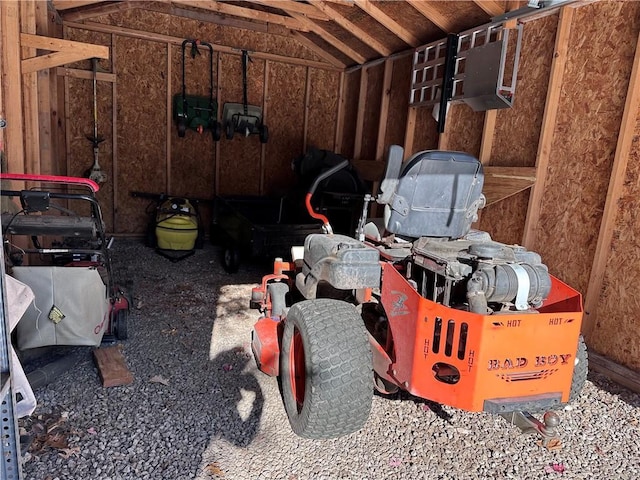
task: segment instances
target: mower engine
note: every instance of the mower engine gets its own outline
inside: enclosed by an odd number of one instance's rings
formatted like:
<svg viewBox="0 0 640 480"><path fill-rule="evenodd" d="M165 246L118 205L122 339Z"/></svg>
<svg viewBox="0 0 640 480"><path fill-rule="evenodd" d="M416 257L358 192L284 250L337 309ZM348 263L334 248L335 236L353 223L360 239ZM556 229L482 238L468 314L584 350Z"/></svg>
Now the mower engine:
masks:
<svg viewBox="0 0 640 480"><path fill-rule="evenodd" d="M540 307L549 294L551 287L551 280L546 267L537 253L528 251L523 247L507 245L493 241L487 232L472 231L462 239L445 241L423 237L413 243L413 269L411 275L423 297L446 306L482 314L515 310L523 312Z"/></svg>

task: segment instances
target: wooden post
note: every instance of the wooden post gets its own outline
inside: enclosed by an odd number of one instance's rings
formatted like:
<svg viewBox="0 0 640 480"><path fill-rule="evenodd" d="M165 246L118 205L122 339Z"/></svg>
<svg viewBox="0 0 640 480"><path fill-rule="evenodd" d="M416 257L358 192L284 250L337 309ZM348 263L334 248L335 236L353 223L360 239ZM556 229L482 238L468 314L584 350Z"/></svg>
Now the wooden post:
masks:
<svg viewBox="0 0 640 480"><path fill-rule="evenodd" d="M265 60L263 90L262 115L262 119L263 125L267 125L267 116L268 94L269 67L270 63L269 60ZM266 159L266 144L261 143L260 172L260 187L259 191L262 196L265 190L264 185L265 183L266 167L265 163ZM306 121L306 110L305 112L305 123ZM305 139L306 137L306 126L305 128Z"/></svg>
<svg viewBox="0 0 640 480"><path fill-rule="evenodd" d="M2 47L1 55L3 68L1 81L3 85L4 100L2 105L4 109L0 114L0 118L6 120L4 152L6 156L7 166L7 171L15 173L25 173L25 162L23 146L23 128L22 89L20 45L18 40L20 32L19 1L9 0L0 2L0 35Z"/></svg>
<svg viewBox="0 0 640 480"><path fill-rule="evenodd" d="M112 194L113 201L112 218L112 226L114 233L118 231L117 225L118 213L118 144L117 140L118 136L117 121L118 116L117 87L117 81L111 82L112 94L112 179L113 183ZM117 73L116 43L117 34L111 34L111 73L116 77Z"/></svg>
<svg viewBox="0 0 640 480"><path fill-rule="evenodd" d="M169 43L166 44L167 51L166 62L167 75L166 108L167 115L166 122L166 143L165 147L166 155L166 192L171 192L171 164L172 154L171 131L173 127L172 116L172 45Z"/></svg>
<svg viewBox="0 0 640 480"><path fill-rule="evenodd" d="M309 119L309 110L310 88L310 68L306 67L305 91L304 96L304 108L303 131L303 152L306 152L307 148L308 123Z"/></svg>
<svg viewBox="0 0 640 480"><path fill-rule="evenodd" d="M345 107L345 100L344 96L345 84L345 73L341 71L340 75L338 96L337 109L337 117L335 134L334 141L334 151L339 154L342 150L343 132L344 125Z"/></svg>
<svg viewBox="0 0 640 480"><path fill-rule="evenodd" d="M582 326L583 334L588 338L592 333L597 318L597 309L608 260L611 248L617 213L619 208L618 203L624 191L625 174L634 140L634 131L640 110L640 81L638 77L640 73L640 35L635 49L635 55L622 118L606 200L593 262L591 270L585 301L585 315Z"/></svg>
<svg viewBox="0 0 640 480"><path fill-rule="evenodd" d="M484 166L489 165L490 164L492 148L496 123L497 114L497 110L487 110L485 113L479 158L479 159Z"/></svg>
<svg viewBox="0 0 640 480"><path fill-rule="evenodd" d="M410 157L413 153L415 132L417 109L417 107L409 106L406 123L405 135L404 144L404 160Z"/></svg>
<svg viewBox="0 0 640 480"><path fill-rule="evenodd" d="M368 86L369 67L361 67L361 73L357 111L356 128L354 142L354 148L353 159L360 159L363 137L363 133L366 105L366 101Z"/></svg>
<svg viewBox="0 0 640 480"><path fill-rule="evenodd" d="M44 174L54 174L53 162L52 99L55 99L55 92L57 83L57 75L49 70L45 69L37 72L38 124L40 145L39 143L40 172ZM35 33L41 35L50 36L54 33L49 22L48 15L48 8L46 2L35 2Z"/></svg>
<svg viewBox="0 0 640 480"><path fill-rule="evenodd" d="M217 118L218 122L222 120L222 110L220 102L222 94L221 82L222 78L222 59L221 61L222 55L218 51L216 77L216 92L218 105ZM220 142L215 142L215 155L214 178L214 194L218 195L219 191L220 163L220 153L221 151ZM225 134L225 129L223 124L223 137Z"/></svg>
<svg viewBox="0 0 640 480"><path fill-rule="evenodd" d="M536 159L536 182L532 188L530 196L522 243L526 247L531 250L536 250L537 228L544 191L549 161L551 152L563 78L567 57L569 39L574 9L563 7L560 11L560 15L556 37L554 53L551 69L546 101Z"/></svg>

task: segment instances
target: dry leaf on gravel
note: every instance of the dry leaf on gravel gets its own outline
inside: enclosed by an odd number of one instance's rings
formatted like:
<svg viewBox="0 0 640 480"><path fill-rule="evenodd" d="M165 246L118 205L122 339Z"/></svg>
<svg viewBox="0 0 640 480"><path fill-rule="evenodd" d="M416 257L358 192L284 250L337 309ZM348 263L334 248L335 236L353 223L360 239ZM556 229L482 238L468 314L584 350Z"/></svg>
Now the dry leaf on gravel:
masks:
<svg viewBox="0 0 640 480"><path fill-rule="evenodd" d="M72 456L76 456L80 453L80 448L78 447L70 447L72 448L68 448L60 449L59 454L59 455L65 459L69 459Z"/></svg>
<svg viewBox="0 0 640 480"><path fill-rule="evenodd" d="M206 474L207 473L211 475L215 475L220 477L224 477L225 473L224 472L219 466L218 462L214 462L209 464L205 467Z"/></svg>
<svg viewBox="0 0 640 480"><path fill-rule="evenodd" d="M169 380L166 379L160 375L156 375L149 379L149 382L154 383L158 383L162 384L166 386L169 386Z"/></svg>

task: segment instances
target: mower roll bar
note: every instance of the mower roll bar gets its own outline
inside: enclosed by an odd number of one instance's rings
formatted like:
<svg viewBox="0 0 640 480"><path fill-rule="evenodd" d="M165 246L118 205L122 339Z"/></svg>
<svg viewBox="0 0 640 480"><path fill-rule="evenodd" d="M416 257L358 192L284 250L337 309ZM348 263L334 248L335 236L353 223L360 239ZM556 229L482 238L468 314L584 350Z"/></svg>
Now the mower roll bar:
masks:
<svg viewBox="0 0 640 480"><path fill-rule="evenodd" d="M97 183L90 179L86 178L64 176L46 175L30 174L10 173L0 173L0 180L32 181L35 182L45 182L63 184L68 184L83 186L89 188L94 193L98 192L100 188Z"/></svg>
<svg viewBox="0 0 640 480"><path fill-rule="evenodd" d="M311 204L311 199L316 189L321 182L339 171L349 166L349 160L346 159L335 166L319 175L314 181L305 197L305 205L310 216L315 219L319 220L323 222L323 231L328 234L333 234L333 231L328 219L326 216L315 212Z"/></svg>

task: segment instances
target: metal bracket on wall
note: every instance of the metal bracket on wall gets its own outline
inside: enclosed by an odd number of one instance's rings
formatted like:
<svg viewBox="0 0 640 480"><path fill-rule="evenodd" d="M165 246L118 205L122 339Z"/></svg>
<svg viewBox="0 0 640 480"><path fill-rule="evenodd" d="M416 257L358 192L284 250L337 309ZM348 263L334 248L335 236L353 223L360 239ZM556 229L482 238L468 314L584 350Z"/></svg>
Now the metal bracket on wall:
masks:
<svg viewBox="0 0 640 480"><path fill-rule="evenodd" d="M414 107L439 105L437 118L440 132L444 131L444 122L448 103L465 102L476 111L512 107L515 90L522 37L522 24L517 24L510 28L501 23L492 23L469 30L417 48L414 52L409 105ZM515 38L509 35L512 30L516 32Z"/></svg>

